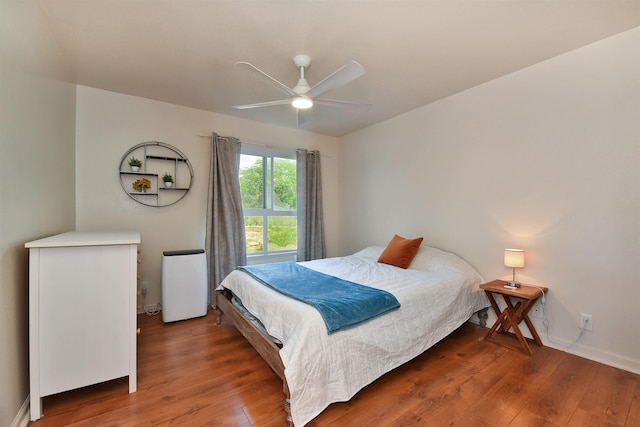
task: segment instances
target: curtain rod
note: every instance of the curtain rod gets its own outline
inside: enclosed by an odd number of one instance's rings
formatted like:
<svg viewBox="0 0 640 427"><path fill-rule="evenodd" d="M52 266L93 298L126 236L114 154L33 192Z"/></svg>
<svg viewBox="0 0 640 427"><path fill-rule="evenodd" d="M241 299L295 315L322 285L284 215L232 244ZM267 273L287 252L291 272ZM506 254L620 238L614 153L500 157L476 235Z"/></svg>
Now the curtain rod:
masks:
<svg viewBox="0 0 640 427"><path fill-rule="evenodd" d="M241 143L246 144L264 147L267 148L279 148L284 149L286 148L274 146L269 144L253 142L249 141L242 141L241 139ZM201 133L200 135L199 133L199 137L204 138L210 138L213 136L209 134L209 135ZM219 138L226 139L231 138L226 136L218 135Z"/></svg>
<svg viewBox="0 0 640 427"><path fill-rule="evenodd" d="M289 151L293 149L289 148L281 147L269 144L261 143L254 142L241 140L241 143L244 144L262 147L269 148L284 150L285 150ZM213 136L210 134L208 135L200 132L199 137L204 138L210 138ZM321 154L322 157L332 158L333 156L329 155ZM219 135L218 137L221 138L230 138L228 137Z"/></svg>

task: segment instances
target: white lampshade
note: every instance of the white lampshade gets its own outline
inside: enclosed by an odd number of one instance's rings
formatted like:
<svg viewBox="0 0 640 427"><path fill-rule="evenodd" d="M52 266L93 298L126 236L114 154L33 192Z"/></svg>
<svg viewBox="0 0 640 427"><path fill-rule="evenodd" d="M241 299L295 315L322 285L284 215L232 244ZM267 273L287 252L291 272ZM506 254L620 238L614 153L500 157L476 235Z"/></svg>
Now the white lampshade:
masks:
<svg viewBox="0 0 640 427"><path fill-rule="evenodd" d="M520 249L505 249L504 254L504 266L512 268L523 268L525 265L524 250Z"/></svg>
<svg viewBox="0 0 640 427"><path fill-rule="evenodd" d="M292 106L298 109L307 109L312 107L313 106L313 102L309 97L305 96L297 96L292 99Z"/></svg>

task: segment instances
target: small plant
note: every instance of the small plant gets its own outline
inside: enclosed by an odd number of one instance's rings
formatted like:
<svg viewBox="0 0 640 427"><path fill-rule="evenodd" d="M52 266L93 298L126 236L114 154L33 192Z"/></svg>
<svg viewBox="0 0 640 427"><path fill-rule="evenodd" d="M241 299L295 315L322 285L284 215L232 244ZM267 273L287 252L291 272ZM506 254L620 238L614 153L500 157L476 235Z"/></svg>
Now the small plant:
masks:
<svg viewBox="0 0 640 427"><path fill-rule="evenodd" d="M141 167L142 165L142 161L132 156L128 161L129 166L134 167Z"/></svg>
<svg viewBox="0 0 640 427"><path fill-rule="evenodd" d="M142 178L137 180L132 184L132 186L136 191L141 192L146 192L146 190L151 188L151 182L146 178Z"/></svg>
<svg viewBox="0 0 640 427"><path fill-rule="evenodd" d="M165 182L169 182L173 183L174 181L174 179L172 175L168 173L165 173L162 178L163 181Z"/></svg>

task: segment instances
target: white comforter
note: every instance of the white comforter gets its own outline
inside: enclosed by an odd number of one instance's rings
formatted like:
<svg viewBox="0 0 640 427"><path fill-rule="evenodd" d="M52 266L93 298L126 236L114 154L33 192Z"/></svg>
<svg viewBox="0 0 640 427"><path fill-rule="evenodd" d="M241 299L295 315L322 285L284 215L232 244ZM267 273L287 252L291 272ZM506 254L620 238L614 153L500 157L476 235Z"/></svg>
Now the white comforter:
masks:
<svg viewBox="0 0 640 427"><path fill-rule="evenodd" d="M475 312L488 305L486 296L477 288L482 279L475 269L455 255L433 248L422 246L408 270L376 262L384 247L370 247L350 256L325 259L302 263L306 267L351 281L389 291L397 298L402 306L398 309L353 328L328 335L320 314L311 306L285 296L261 284L246 274L235 270L222 282L221 287L229 289L240 299L247 310L261 320L269 334L285 343L280 352L290 393L291 415L295 426L303 426L334 402L347 401L361 389L385 373L410 360L425 351L465 322Z"/></svg>

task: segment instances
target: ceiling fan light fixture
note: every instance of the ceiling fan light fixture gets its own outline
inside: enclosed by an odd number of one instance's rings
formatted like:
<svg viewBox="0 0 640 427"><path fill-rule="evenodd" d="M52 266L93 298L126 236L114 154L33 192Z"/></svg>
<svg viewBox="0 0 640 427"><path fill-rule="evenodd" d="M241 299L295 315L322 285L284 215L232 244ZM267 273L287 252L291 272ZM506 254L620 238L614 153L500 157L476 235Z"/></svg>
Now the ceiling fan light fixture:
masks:
<svg viewBox="0 0 640 427"><path fill-rule="evenodd" d="M313 102L309 97L303 96L296 96L298 97L293 97L291 104L294 108L299 109L308 109L312 107L313 106Z"/></svg>
<svg viewBox="0 0 640 427"><path fill-rule="evenodd" d="M295 55L294 64L299 70L300 76L295 87L291 88L272 77L248 62L238 62L237 65L274 88L288 95L285 99L233 106L233 108L240 110L285 105L289 104L296 109L296 114L299 126L301 122L301 112L310 109L316 105L334 108L352 112L365 112L372 106L368 104L360 104L352 102L324 99L320 96L346 84L365 74L364 67L355 61L350 61L346 64L311 87L305 78L305 70L311 63L310 57L306 55Z"/></svg>

